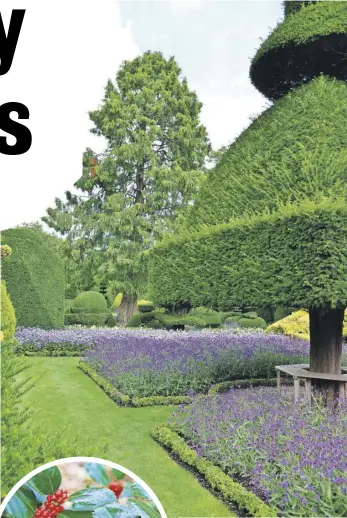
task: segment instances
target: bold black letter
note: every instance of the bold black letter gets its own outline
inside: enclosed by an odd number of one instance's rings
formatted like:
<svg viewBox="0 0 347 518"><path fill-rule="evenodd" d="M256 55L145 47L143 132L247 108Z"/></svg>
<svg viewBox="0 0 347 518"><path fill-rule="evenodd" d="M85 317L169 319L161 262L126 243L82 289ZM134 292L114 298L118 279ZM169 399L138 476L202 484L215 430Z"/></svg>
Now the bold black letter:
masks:
<svg viewBox="0 0 347 518"><path fill-rule="evenodd" d="M4 25L0 12L0 62L1 60L0 69L0 75L4 75L10 70L12 63L17 44L23 21L26 10L13 10L12 13L8 33L6 37Z"/></svg>
<svg viewBox="0 0 347 518"><path fill-rule="evenodd" d="M7 138L4 136L0 136L0 154L13 155L18 155L26 153L30 149L32 141L32 136L30 130L26 127L11 119L10 116L11 112L17 112L19 119L29 119L29 111L27 107L20 103L10 102L0 106L0 129L16 137L17 141L15 145L11 146L7 144Z"/></svg>

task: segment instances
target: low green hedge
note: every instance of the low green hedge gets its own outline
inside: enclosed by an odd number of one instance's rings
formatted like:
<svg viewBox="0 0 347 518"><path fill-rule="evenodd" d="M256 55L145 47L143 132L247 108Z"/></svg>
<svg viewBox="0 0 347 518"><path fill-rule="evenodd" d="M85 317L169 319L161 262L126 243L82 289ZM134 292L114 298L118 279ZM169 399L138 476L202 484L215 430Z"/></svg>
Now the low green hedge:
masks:
<svg viewBox="0 0 347 518"><path fill-rule="evenodd" d="M103 326L107 322L110 317L110 313L67 313L64 320L66 325L73 325L98 326Z"/></svg>
<svg viewBox="0 0 347 518"><path fill-rule="evenodd" d="M40 348L34 344L27 343L23 345L18 345L15 351L17 355L30 356L62 357L64 356L71 357L78 357L83 356L84 351L89 347L85 345L75 344L68 343L50 343Z"/></svg>
<svg viewBox="0 0 347 518"><path fill-rule="evenodd" d="M79 368L93 380L96 384L100 386L108 396L120 406L141 407L163 405L177 405L190 403L192 402L192 398L188 396L163 396L137 397L131 398L131 397L122 393L117 389L107 380L101 376L91 367L85 361L80 361Z"/></svg>
<svg viewBox="0 0 347 518"><path fill-rule="evenodd" d="M166 425L162 425L155 428L152 432L152 437L160 444L166 448L176 457L182 462L186 464L198 472L213 489L220 493L226 499L237 505L241 510L245 510L253 517L274 517L278 516L277 511L266 504L254 494L250 492L241 485L233 480L218 467L214 465L209 461L203 458L198 456L197 452L188 446L183 438Z"/></svg>
<svg viewBox="0 0 347 518"><path fill-rule="evenodd" d="M277 386L277 378L256 378L254 379L247 379L227 381L216 384L211 387L208 392L208 395L215 395L219 393L227 392L231 388L235 387L240 389L258 386ZM291 379L281 377L281 384L292 384Z"/></svg>

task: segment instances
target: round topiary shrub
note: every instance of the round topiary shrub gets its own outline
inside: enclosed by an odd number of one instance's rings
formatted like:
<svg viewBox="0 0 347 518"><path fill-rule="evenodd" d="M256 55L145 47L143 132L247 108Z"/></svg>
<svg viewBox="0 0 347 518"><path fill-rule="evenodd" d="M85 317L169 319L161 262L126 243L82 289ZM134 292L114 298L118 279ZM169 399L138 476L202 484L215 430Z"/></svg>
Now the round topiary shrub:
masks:
<svg viewBox="0 0 347 518"><path fill-rule="evenodd" d="M14 308L7 292L5 281L1 281L1 334L1 341L13 338L15 334L16 326L16 318Z"/></svg>
<svg viewBox="0 0 347 518"><path fill-rule="evenodd" d="M258 318L242 318L238 320L238 324L243 328L264 329L267 327L265 320L260 317L256 317Z"/></svg>
<svg viewBox="0 0 347 518"><path fill-rule="evenodd" d="M105 297L101 293L94 291L87 291L79 294L76 298L71 305L71 309L72 313L81 313L79 312L88 313L107 313L108 311L107 303Z"/></svg>
<svg viewBox="0 0 347 518"><path fill-rule="evenodd" d="M46 241L45 234L31 228L15 228L2 232L2 242L12 248L12 255L2 259L2 276L5 281L7 289L16 313L17 325L25 327L37 327L49 329L62 328L64 324L64 296L65 282L64 265L49 242L50 235Z"/></svg>

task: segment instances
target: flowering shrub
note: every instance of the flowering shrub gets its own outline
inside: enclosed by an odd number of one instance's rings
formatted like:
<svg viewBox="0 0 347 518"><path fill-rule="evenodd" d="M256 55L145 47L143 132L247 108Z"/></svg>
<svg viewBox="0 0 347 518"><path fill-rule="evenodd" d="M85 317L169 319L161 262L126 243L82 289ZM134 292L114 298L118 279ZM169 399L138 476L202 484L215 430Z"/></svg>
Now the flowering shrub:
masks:
<svg viewBox="0 0 347 518"><path fill-rule="evenodd" d="M262 388L245 389L233 389L226 393L213 397L204 397L188 407L181 408L173 417L174 426L187 438L198 454L207 458L233 477L238 477L242 480L269 504L280 509L287 516L347 516L347 510L347 411L347 403L339 411L334 413L318 405L310 410L300 405L293 407L293 396L291 388L284 389L282 399L275 388Z"/></svg>

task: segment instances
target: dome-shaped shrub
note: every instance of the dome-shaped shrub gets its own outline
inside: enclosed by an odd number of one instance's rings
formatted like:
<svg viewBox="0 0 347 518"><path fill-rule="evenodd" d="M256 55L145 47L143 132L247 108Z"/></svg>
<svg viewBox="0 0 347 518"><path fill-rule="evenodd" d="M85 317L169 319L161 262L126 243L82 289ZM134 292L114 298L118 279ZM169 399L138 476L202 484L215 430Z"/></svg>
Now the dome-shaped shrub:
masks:
<svg viewBox="0 0 347 518"><path fill-rule="evenodd" d="M101 293L94 291L87 291L79 294L72 303L71 308L72 313L107 313L108 311L107 303L105 297Z"/></svg>
<svg viewBox="0 0 347 518"><path fill-rule="evenodd" d="M242 318L238 320L238 324L243 328L261 329L265 329L266 327L266 323L264 319L260 317L256 317L258 318Z"/></svg>
<svg viewBox="0 0 347 518"><path fill-rule="evenodd" d="M14 308L7 292L6 286L4 281L1 281L1 333L2 331L1 341L9 339L14 337L15 332L16 328L16 320Z"/></svg>

